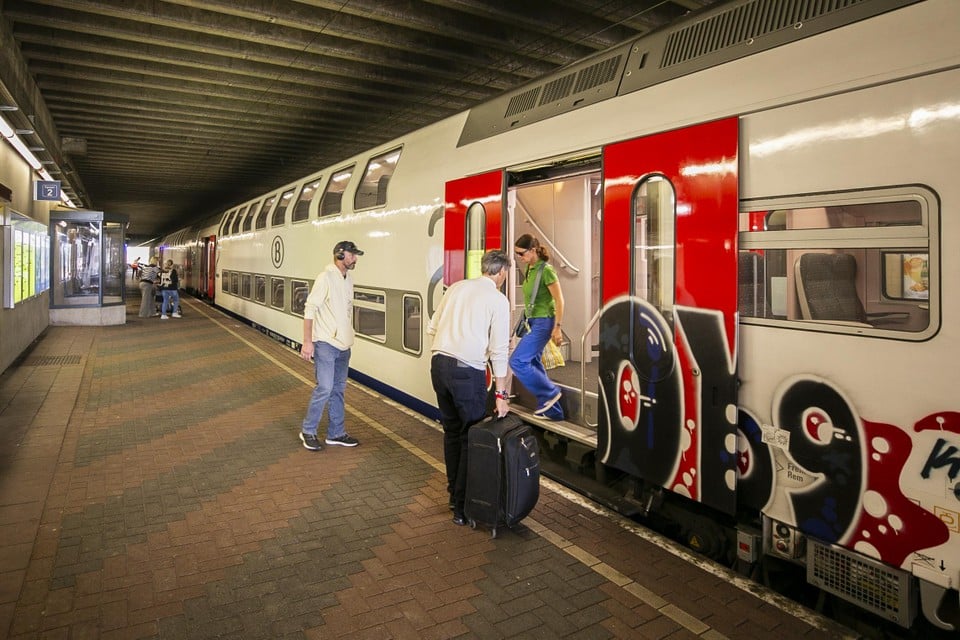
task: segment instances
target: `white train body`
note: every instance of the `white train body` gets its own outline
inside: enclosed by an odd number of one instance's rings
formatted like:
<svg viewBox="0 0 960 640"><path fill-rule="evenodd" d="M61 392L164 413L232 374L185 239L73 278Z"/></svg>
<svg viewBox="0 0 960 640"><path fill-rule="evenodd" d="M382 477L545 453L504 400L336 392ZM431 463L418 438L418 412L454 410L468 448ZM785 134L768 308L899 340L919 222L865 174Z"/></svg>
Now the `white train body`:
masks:
<svg viewBox="0 0 960 640"><path fill-rule="evenodd" d="M477 136L469 113L460 114L283 187L274 196L317 182L321 191L339 170L355 165L337 215L319 216L320 196L311 199L307 220L233 233L227 223L180 233L164 247L179 263L198 263L197 238L216 236L216 304L296 346L303 338L303 319L294 310L295 282L311 284L338 240L353 240L364 252L354 273L360 317L383 329L359 332L350 367L360 379L423 412L436 415L429 373L429 342L422 329L446 283L470 273L470 261L485 248L509 248L519 233L545 234L561 260L571 363L585 376L586 388L564 386L570 424L537 423L569 446L595 451L597 463L705 506L704 513L755 514L764 553L807 565L811 582L907 627L913 618L912 604L893 593L865 603L852 592L921 587L923 612L936 627L952 627L936 610L944 596L955 600L960 579L960 402L953 377L960 346L960 254L953 245L960 234L960 2L927 0L549 117ZM808 318L799 287L801 254L834 254L857 264L859 295L866 310L886 313L889 323ZM699 223L719 218L687 207L683 180L697 172L716 173L736 208L713 232ZM350 204L369 160L400 151L383 204L354 210ZM649 182L651 190L678 203L667 226L618 217L641 196L635 187L651 176L663 176L673 191ZM673 360L628 346L602 346L627 324L652 340L660 331ZM664 247L638 247L652 226L673 234L663 268L636 256ZM751 312L744 310L744 253L752 265L762 264ZM677 433L668 456L657 445L629 442L668 425ZM659 166L650 149L673 153L684 143L679 178ZM477 229L458 211L478 202L488 208ZM500 177L499 200L473 184L484 176ZM270 283L283 281L285 301L279 310L270 304ZM789 226L812 211L824 212L818 224ZM662 471L648 471L651 454L665 460ZM265 299L257 301L257 277L268 287ZM601 344L599 353L579 352L583 344ZM228 218L261 198L223 212ZM671 284L656 302L649 291ZM775 274L778 259L794 266ZM709 340L694 328L713 326ZM700 141L717 156L699 155ZM469 197L453 202L463 184Z"/></svg>

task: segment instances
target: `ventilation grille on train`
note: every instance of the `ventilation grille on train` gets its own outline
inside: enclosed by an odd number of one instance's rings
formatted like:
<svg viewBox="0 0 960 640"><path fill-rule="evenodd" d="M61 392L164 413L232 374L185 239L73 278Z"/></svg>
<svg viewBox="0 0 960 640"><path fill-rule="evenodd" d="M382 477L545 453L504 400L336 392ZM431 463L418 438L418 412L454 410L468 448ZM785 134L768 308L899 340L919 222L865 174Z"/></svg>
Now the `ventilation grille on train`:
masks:
<svg viewBox="0 0 960 640"><path fill-rule="evenodd" d="M615 55L575 72L569 73L528 90L511 98L505 111L504 117L510 117L538 107L563 100L569 96L588 91L602 85L616 80L623 55Z"/></svg>
<svg viewBox="0 0 960 640"><path fill-rule="evenodd" d="M817 3L806 0L755 0L709 18L673 33L668 39L661 66L666 67L677 64L786 28L862 3L867 0L823 0Z"/></svg>
<svg viewBox="0 0 960 640"><path fill-rule="evenodd" d="M842 548L827 545L808 538L807 551L807 581L812 584L843 599L854 603L865 609L905 627L910 627L915 616L916 598L912 588L911 574L888 566Z"/></svg>

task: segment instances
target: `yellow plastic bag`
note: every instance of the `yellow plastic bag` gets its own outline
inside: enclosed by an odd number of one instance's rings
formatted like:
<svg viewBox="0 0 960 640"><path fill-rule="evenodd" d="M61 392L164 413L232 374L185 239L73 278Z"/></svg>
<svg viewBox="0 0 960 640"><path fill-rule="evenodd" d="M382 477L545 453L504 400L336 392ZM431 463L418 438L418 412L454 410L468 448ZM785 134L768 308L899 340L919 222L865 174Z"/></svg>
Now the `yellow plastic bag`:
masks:
<svg viewBox="0 0 960 640"><path fill-rule="evenodd" d="M546 342L541 358L544 366L547 370L559 367L565 366L565 362L559 346L551 339Z"/></svg>

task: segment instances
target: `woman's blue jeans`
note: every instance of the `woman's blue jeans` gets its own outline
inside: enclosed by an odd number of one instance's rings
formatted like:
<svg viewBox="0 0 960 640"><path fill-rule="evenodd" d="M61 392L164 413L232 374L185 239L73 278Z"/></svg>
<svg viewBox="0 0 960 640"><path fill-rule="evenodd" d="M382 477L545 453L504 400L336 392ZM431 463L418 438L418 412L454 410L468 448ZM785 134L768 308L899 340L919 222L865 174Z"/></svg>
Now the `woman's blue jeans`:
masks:
<svg viewBox="0 0 960 640"><path fill-rule="evenodd" d="M324 409L329 401L328 416L327 438L335 439L345 435L345 407L344 396L348 375L351 350L347 349L342 351L326 342L314 341L314 357L316 384L310 399L306 416L302 424L302 433L316 435Z"/></svg>
<svg viewBox="0 0 960 640"><path fill-rule="evenodd" d="M549 378L541 360L541 355L546 344L551 338L555 318L528 318L530 330L522 336L510 357L509 364L514 376L536 397L539 409L561 391Z"/></svg>

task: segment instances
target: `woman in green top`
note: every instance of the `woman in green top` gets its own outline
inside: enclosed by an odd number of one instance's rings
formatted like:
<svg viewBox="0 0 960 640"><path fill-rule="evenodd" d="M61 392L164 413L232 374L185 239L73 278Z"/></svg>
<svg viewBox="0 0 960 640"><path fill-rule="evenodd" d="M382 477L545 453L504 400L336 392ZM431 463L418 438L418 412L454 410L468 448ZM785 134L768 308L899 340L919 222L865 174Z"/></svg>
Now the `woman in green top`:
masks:
<svg viewBox="0 0 960 640"><path fill-rule="evenodd" d="M559 387L550 380L541 360L541 355L548 340L552 340L559 345L562 339L561 325L564 309L563 297L556 270L549 264L550 254L532 235L524 234L515 241L515 256L525 267L525 278L523 288L527 325L521 332L521 338L510 358L509 363L515 377L536 397L538 405L535 414L554 420L564 420L564 413L560 402L561 394Z"/></svg>

